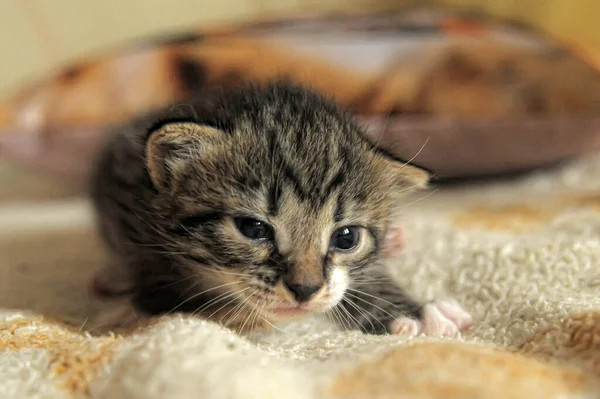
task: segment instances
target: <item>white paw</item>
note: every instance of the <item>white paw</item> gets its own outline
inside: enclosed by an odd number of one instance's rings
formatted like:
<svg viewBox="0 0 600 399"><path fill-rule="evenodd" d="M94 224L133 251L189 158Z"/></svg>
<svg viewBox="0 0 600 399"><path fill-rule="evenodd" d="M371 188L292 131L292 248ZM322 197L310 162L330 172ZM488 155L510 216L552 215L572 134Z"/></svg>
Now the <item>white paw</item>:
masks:
<svg viewBox="0 0 600 399"><path fill-rule="evenodd" d="M454 301L435 301L424 306L423 311L423 318L421 321L406 317L401 317L393 321L390 327L390 332L394 334L403 334L412 336L421 335L444 337L453 337L466 330L471 326L472 318L470 314Z"/></svg>
<svg viewBox="0 0 600 399"><path fill-rule="evenodd" d="M402 317L392 321L390 328L390 332L394 334L400 334L405 335L414 336L418 335L421 329L421 323L417 320L410 318L406 317Z"/></svg>

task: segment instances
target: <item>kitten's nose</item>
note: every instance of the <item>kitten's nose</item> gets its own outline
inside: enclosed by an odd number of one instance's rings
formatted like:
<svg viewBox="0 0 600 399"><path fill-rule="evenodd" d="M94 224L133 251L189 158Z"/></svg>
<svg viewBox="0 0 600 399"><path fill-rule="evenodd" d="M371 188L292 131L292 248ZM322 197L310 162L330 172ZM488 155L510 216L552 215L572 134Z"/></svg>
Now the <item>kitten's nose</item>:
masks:
<svg viewBox="0 0 600 399"><path fill-rule="evenodd" d="M291 284L287 284L288 288L294 293L295 297L298 302L304 302L308 301L313 294L319 290L323 286L315 285L309 285Z"/></svg>

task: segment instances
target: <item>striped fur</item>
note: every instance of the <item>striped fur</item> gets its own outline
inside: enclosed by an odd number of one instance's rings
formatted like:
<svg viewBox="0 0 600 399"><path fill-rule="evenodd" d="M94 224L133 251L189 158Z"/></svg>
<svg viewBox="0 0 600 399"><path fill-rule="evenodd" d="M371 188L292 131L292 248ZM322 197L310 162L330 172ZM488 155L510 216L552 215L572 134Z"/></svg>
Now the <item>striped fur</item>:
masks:
<svg viewBox="0 0 600 399"><path fill-rule="evenodd" d="M427 173L390 157L372 146L347 114L334 103L307 89L284 82L204 93L193 101L168 108L137 120L112 135L100 156L95 171L92 190L100 231L114 260L108 273L130 282L129 291L138 309L151 315L173 311L198 312L208 317L216 317L229 326L261 319L269 321L285 317L271 309L297 305L284 280L325 283L306 307L306 312L334 312L346 315L341 324L373 333L385 333L395 315L420 316L420 306L405 295L386 275L378 261L389 217L397 198L410 188L426 185ZM274 241L254 242L241 235L232 219L242 216L263 220L274 229ZM344 226L358 226L360 239L355 250L349 252L331 251L330 238L335 230Z"/></svg>

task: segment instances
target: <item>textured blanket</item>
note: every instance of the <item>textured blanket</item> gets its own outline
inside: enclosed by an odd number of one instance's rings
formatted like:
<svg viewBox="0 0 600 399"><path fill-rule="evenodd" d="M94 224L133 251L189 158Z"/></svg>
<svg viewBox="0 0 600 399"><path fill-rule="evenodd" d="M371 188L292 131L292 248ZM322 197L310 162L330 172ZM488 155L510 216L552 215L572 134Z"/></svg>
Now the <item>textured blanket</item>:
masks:
<svg viewBox="0 0 600 399"><path fill-rule="evenodd" d="M85 333L85 319L96 307L85 296L86 278L103 261L92 231L87 205L84 201L68 200L0 207L0 301L5 308L0 313L0 398L143 398L147 399L212 398L582 398L600 397L600 271L600 156L510 181L441 189L407 202L404 218L405 248L393 256L389 265L395 276L412 293L423 299L455 298L474 314L474 327L461 337L448 339L367 336L357 332L341 332L322 319L304 320L249 337L238 336L216 324L198 319L175 316L158 321L131 334L95 336ZM72 321L68 324L57 321L55 317ZM33 309L24 313L10 308Z"/></svg>

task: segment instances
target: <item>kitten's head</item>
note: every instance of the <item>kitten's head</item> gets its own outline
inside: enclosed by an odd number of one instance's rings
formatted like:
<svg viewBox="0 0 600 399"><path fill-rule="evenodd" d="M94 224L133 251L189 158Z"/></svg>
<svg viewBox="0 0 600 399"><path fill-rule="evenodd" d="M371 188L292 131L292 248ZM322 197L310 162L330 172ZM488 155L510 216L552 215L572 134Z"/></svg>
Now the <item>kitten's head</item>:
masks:
<svg viewBox="0 0 600 399"><path fill-rule="evenodd" d="M249 88L219 96L206 107L196 107L188 117L184 115L162 121L152 129L146 144L146 165L157 193L152 210L159 216L154 223L170 237L169 249L174 259L202 281L202 286L245 303L266 318L275 319L330 309L341 300L350 281L361 278L361 272L379 256L392 206L402 192L427 184L427 173L387 156L369 143L348 115L315 93L283 83L260 88Z"/></svg>

